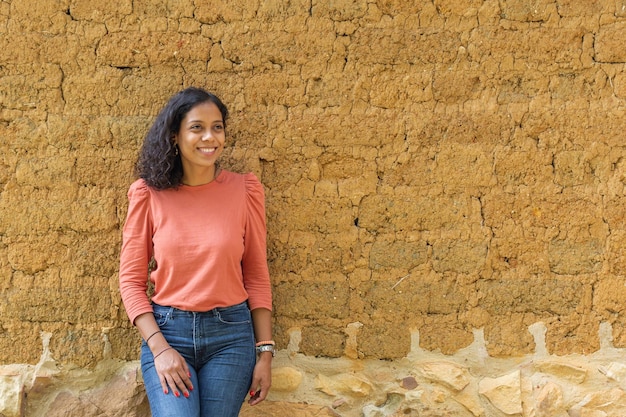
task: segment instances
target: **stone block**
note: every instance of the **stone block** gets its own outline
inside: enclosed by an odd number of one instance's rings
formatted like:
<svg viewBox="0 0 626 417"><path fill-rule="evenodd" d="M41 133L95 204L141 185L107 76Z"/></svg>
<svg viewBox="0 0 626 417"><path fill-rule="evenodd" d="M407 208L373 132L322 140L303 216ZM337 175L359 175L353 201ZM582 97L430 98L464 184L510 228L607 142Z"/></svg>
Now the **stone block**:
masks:
<svg viewBox="0 0 626 417"><path fill-rule="evenodd" d="M563 391L561 387L555 383L549 382L539 388L535 396L537 415L540 417L556 416L565 413L564 408L564 402Z"/></svg>
<svg viewBox="0 0 626 417"><path fill-rule="evenodd" d="M329 376L320 373L317 375L315 384L317 389L327 394L327 395L336 396L344 394L361 397L366 397L373 391L373 383L362 377L346 374L341 374Z"/></svg>
<svg viewBox="0 0 626 417"><path fill-rule="evenodd" d="M99 43L97 52L98 58L104 64L120 68L144 67L149 65L156 66L173 62L188 61L195 61L208 62L212 43L210 39L196 34L170 33L165 32L147 33L117 32L106 35Z"/></svg>
<svg viewBox="0 0 626 417"><path fill-rule="evenodd" d="M272 370L272 391L287 392L292 392L297 390L301 385L303 378L303 373L296 368L286 366L284 367L274 367Z"/></svg>
<svg viewBox="0 0 626 417"><path fill-rule="evenodd" d="M343 332L319 326L307 326L302 329L302 340L300 344L300 350L304 355L317 357L321 356L334 357L340 357L344 354L346 336Z"/></svg>
<svg viewBox="0 0 626 417"><path fill-rule="evenodd" d="M521 415L523 411L522 407L521 374L517 371L497 378L483 378L479 383L479 393L487 398L495 408L508 415Z"/></svg>
<svg viewBox="0 0 626 417"><path fill-rule="evenodd" d="M583 0L559 0L557 4L559 12L559 14L565 17L571 17L590 16L598 14L613 12L612 2L600 2L591 4Z"/></svg>
<svg viewBox="0 0 626 417"><path fill-rule="evenodd" d="M513 313L541 313L546 312L560 314L567 314L575 312L576 308L583 301L584 293L584 288L581 282L564 278L560 279L544 279L540 275L523 279L514 279L492 280L478 283L477 289L481 294L480 306L491 314L502 315Z"/></svg>
<svg viewBox="0 0 626 417"><path fill-rule="evenodd" d="M369 266L374 270L385 268L405 268L410 270L427 261L428 250L427 245L423 242L404 242L400 241L390 242L379 241L374 243L370 251L369 258Z"/></svg>
<svg viewBox="0 0 626 417"><path fill-rule="evenodd" d="M382 192L364 197L359 207L359 226L371 230L376 230L380 233L397 230L416 231L431 231L440 229L444 231L465 227L470 228L480 224L480 208L476 200L464 195L457 194L443 195L431 195L427 193L420 194L418 188L409 187L400 189L392 194L387 194Z"/></svg>
<svg viewBox="0 0 626 417"><path fill-rule="evenodd" d="M24 396L23 378L20 372L16 372L16 369L6 368L4 369L0 369L0 414L7 417L17 417L22 415Z"/></svg>
<svg viewBox="0 0 626 417"><path fill-rule="evenodd" d="M482 43L481 47L496 51L499 57L512 55L514 59L540 68L550 68L560 64L577 66L582 52L582 28L569 28L556 32L546 27L529 28L522 31L511 30L507 31L494 31L491 27L480 28L471 35L474 37L479 36ZM526 87L521 85L524 95L528 94L528 98L534 97L538 91L531 84ZM546 82L540 78L540 74L530 72L526 72L537 82L536 87Z"/></svg>
<svg viewBox="0 0 626 417"><path fill-rule="evenodd" d="M242 408L240 415L242 417L267 417L284 415L288 415L294 417L337 417L337 413L333 411L331 407L321 405L307 404L296 404L285 401L265 401L259 405L252 407L246 404Z"/></svg>
<svg viewBox="0 0 626 417"><path fill-rule="evenodd" d="M622 389L616 388L611 388L594 392L573 406L570 414L575 413L581 416L614 416L621 415L626 412L626 394Z"/></svg>
<svg viewBox="0 0 626 417"><path fill-rule="evenodd" d="M595 54L595 60L599 62L610 63L622 63L626 62L626 53L623 49L619 47L619 40L626 32L626 22L617 22L612 24L601 27L596 35L594 44Z"/></svg>
<svg viewBox="0 0 626 417"><path fill-rule="evenodd" d="M486 241L475 240L443 239L433 244L433 269L438 273L451 272L469 274L476 273L482 269L485 264L488 250Z"/></svg>
<svg viewBox="0 0 626 417"><path fill-rule="evenodd" d="M513 314L502 316L491 316L491 320L485 326L484 333L485 345L490 356L497 357L520 356L534 353L536 348L532 335L528 330L533 321L533 315L517 314Z"/></svg>
<svg viewBox="0 0 626 417"><path fill-rule="evenodd" d="M471 378L468 370L454 363L442 361L437 362L429 362L419 363L417 369L421 375L433 381L441 384L456 391L461 391L470 384Z"/></svg>
<svg viewBox="0 0 626 417"><path fill-rule="evenodd" d="M373 27L364 27L356 33L348 51L350 57L359 58L355 65L362 66L397 64L440 64L445 66L454 62L458 52L458 34L448 31L419 30L419 28L411 28L405 29L398 27L384 29Z"/></svg>
<svg viewBox="0 0 626 417"><path fill-rule="evenodd" d="M461 189L470 189L478 187L489 187L493 182L493 157L482 145L468 144L463 144L452 142L438 153L438 165L434 172L434 179L438 182L442 184L445 190L450 190L450 193L457 192Z"/></svg>
<svg viewBox="0 0 626 417"><path fill-rule="evenodd" d="M503 17L512 20L528 22L544 22L548 20L550 16L550 13L555 12L554 7L554 3L548 0L526 0L522 1L508 0L502 3L502 9Z"/></svg>
<svg viewBox="0 0 626 417"><path fill-rule="evenodd" d="M616 275L620 275L622 271L626 268L626 255L623 251L619 250L626 241L626 231L617 229L612 232L608 239L609 243L610 243L608 252L607 254L612 260L610 267L610 273Z"/></svg>
<svg viewBox="0 0 626 417"><path fill-rule="evenodd" d="M424 323L418 327L419 335L419 347L427 351L440 352L445 355L451 355L471 345L474 340L474 336L472 332L466 328L463 323L459 321L456 314L448 315L432 315L424 319ZM442 337L443 333L447 336Z"/></svg>
<svg viewBox="0 0 626 417"><path fill-rule="evenodd" d="M589 375L589 371L584 367L580 365L568 363L568 362L556 358L554 359L545 359L537 361L534 366L540 372L558 377L560 379L576 384L583 384Z"/></svg>
<svg viewBox="0 0 626 417"><path fill-rule="evenodd" d="M597 351L600 347L598 334L599 330L599 320L591 320L591 318L578 314L571 314L571 315L552 318L546 323L547 328L546 341L546 345L549 352L554 355L562 355L566 353L572 353L589 354Z"/></svg>
<svg viewBox="0 0 626 417"><path fill-rule="evenodd" d="M595 272L600 270L604 256L604 242L597 240L591 240L583 242L579 242L563 240L555 240L550 243L548 251L551 271L559 275L575 275Z"/></svg>
<svg viewBox="0 0 626 417"><path fill-rule="evenodd" d="M15 320L16 319L10 319L3 314L3 321L0 327L0 364L29 364L34 365L39 361L42 351L42 342L39 333L41 330L41 324L36 322Z"/></svg>
<svg viewBox="0 0 626 417"><path fill-rule="evenodd" d="M405 325L389 322L388 324L364 326L358 337L358 349L366 357L376 357L388 359L395 359L405 357L410 350L410 331Z"/></svg>
<svg viewBox="0 0 626 417"><path fill-rule="evenodd" d="M623 311L622 301L626 295L626 283L623 278L615 277L607 277L594 285L593 296L593 301L594 309L598 311L599 313L607 315L618 314Z"/></svg>
<svg viewBox="0 0 626 417"><path fill-rule="evenodd" d="M322 317L329 318L345 318L348 314L348 302L349 290L347 282L310 282L304 287L300 281L292 283L284 283L279 287L274 289L274 305L278 306L277 314L300 318L310 318L316 320Z"/></svg>
<svg viewBox="0 0 626 417"><path fill-rule="evenodd" d="M482 89L481 84L480 73L466 72L448 71L446 72L441 72L435 75L432 81L432 96L435 101L445 103L450 103L465 102L476 98Z"/></svg>
<svg viewBox="0 0 626 417"><path fill-rule="evenodd" d="M11 6L11 18L9 22L11 30L26 32L45 32L56 35L66 33L67 24L72 20L69 14L69 8L62 3L55 0L43 0L35 8L26 2L13 4Z"/></svg>

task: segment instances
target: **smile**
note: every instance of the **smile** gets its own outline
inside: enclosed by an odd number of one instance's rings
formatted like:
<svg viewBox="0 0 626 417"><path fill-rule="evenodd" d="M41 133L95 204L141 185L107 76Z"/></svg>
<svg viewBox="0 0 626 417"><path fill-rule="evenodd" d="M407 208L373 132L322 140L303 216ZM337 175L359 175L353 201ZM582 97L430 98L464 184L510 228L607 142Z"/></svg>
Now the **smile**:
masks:
<svg viewBox="0 0 626 417"><path fill-rule="evenodd" d="M217 149L216 147L206 148L202 147L204 148L197 148L200 152L206 154L210 154L214 153Z"/></svg>

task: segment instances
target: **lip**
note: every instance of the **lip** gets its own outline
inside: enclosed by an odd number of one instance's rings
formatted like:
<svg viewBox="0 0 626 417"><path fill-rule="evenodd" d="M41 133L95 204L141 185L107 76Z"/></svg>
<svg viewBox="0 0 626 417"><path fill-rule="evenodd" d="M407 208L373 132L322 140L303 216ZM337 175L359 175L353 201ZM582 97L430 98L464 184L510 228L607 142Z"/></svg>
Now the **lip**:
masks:
<svg viewBox="0 0 626 417"><path fill-rule="evenodd" d="M201 154L206 155L210 155L214 154L217 150L217 147L198 147L197 149Z"/></svg>

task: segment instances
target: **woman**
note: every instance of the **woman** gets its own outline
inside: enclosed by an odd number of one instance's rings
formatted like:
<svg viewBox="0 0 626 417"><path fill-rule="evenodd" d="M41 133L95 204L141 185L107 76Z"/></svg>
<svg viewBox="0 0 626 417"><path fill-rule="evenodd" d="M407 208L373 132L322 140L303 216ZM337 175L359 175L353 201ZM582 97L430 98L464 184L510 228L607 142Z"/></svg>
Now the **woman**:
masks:
<svg viewBox="0 0 626 417"><path fill-rule="evenodd" d="M160 113L146 136L137 164L138 178L128 190L129 206L123 233L119 278L121 295L129 318L142 335L141 366L145 385L153 416L205 417L237 416L249 390L249 404L254 405L266 399L271 383L271 363L274 352L271 319L271 289L266 258L266 236L264 191L254 174L236 174L219 168L218 160L224 149L227 108L216 96L199 88L188 88L173 96ZM151 299L147 296L148 278L153 288Z"/></svg>

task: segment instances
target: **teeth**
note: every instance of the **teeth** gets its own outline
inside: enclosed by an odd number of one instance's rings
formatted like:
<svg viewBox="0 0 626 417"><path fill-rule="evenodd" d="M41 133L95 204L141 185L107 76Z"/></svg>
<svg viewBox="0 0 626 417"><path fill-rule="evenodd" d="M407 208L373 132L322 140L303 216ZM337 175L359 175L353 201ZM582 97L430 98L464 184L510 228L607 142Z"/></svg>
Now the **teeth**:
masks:
<svg viewBox="0 0 626 417"><path fill-rule="evenodd" d="M211 153L215 152L216 148L198 148L199 151L205 153Z"/></svg>

